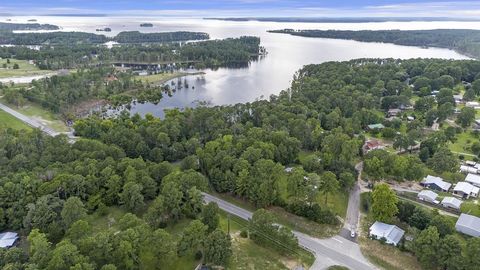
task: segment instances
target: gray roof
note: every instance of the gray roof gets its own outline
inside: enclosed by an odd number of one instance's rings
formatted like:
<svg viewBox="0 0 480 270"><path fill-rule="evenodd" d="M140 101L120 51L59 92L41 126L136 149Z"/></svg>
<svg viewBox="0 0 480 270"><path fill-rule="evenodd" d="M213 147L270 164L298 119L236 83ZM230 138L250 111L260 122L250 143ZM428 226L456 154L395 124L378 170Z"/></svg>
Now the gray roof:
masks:
<svg viewBox="0 0 480 270"><path fill-rule="evenodd" d="M421 183L426 184L434 184L443 189L446 190L450 189L450 188L452 184L444 181L443 180L442 178L429 175L426 177L425 177Z"/></svg>
<svg viewBox="0 0 480 270"><path fill-rule="evenodd" d="M13 232L6 232L0 234L0 248L7 248L13 246L15 242L18 238L18 234Z"/></svg>
<svg viewBox="0 0 480 270"><path fill-rule="evenodd" d="M453 206L459 209L460 209L461 205L463 202L460 200L456 198L452 197L446 197L441 201L442 205L445 204L449 204L447 205Z"/></svg>
<svg viewBox="0 0 480 270"><path fill-rule="evenodd" d="M392 242L396 244L400 241L403 236L405 232L397 226L384 223L377 221L370 227L370 234L374 235L381 238L383 237L387 239L387 241Z"/></svg>
<svg viewBox="0 0 480 270"><path fill-rule="evenodd" d="M466 177L464 181L467 182L468 182L476 186L480 186L480 175L475 174L471 173L469 173Z"/></svg>
<svg viewBox="0 0 480 270"><path fill-rule="evenodd" d="M430 190L422 190L419 194L418 192L418 197L425 197L433 201L438 197L438 194Z"/></svg>
<svg viewBox="0 0 480 270"><path fill-rule="evenodd" d="M470 215L462 213L457 221L456 226L461 226L467 228L468 228L477 232L480 232L480 218Z"/></svg>

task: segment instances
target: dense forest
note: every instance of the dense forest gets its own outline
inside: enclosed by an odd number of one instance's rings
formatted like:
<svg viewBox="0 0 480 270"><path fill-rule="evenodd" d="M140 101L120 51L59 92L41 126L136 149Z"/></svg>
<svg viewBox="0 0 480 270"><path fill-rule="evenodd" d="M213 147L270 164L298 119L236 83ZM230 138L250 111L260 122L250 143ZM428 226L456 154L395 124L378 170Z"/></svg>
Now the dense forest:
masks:
<svg viewBox="0 0 480 270"><path fill-rule="evenodd" d="M401 45L411 46L438 47L451 49L463 54L480 59L480 30L456 29L417 30L363 30L359 31L343 30L301 30L285 29L283 30L273 30L268 32L275 33L284 33L298 36L340 39L350 39L365 42L378 42L391 43Z"/></svg>
<svg viewBox="0 0 480 270"><path fill-rule="evenodd" d="M258 55L264 53L264 49L260 46L260 39L256 37L242 37L231 39L202 41L184 44L173 43L141 45L139 44L127 44L110 48L102 45L85 44L57 45L54 46L44 45L37 49L30 48L23 46L0 47L0 57L5 58L14 58L22 60L34 60L35 64L41 69L85 68L98 64L107 64L113 62L171 63L178 62L179 66L183 61L198 68L207 67L216 67L236 64L240 63L246 65Z"/></svg>
<svg viewBox="0 0 480 270"><path fill-rule="evenodd" d="M205 33L180 31L176 32L150 33L141 33L137 31L121 32L116 36L111 38L101 35L83 32L58 32L36 33L14 33L10 31L2 31L0 37L0 44L25 45L63 45L86 44L101 44L110 41L115 41L121 43L138 43L161 42L173 42L193 40L202 40L209 39L209 35Z"/></svg>
<svg viewBox="0 0 480 270"><path fill-rule="evenodd" d="M398 181L422 179L427 173L443 176L450 181L458 180L458 160L446 146L459 130L473 123L470 110L462 109L457 118L459 128L447 128L425 132L435 121L442 123L454 113L453 93L465 91L473 100L480 95L480 63L476 61L368 59L360 59L347 62L333 62L306 66L297 73L290 88L265 100L236 105L167 110L163 120L148 115L144 118L124 112L117 117L109 119L93 116L75 121L75 133L83 138L70 145L65 137L48 138L38 130L30 132L1 131L0 139L0 229L19 230L25 236L28 249L14 248L0 254L0 263L18 269L137 269L154 265L169 270L169 258L197 254L207 262L224 266L230 255L230 237L217 229L215 206L201 206L201 191L209 190L232 195L250 202L258 208L276 206L320 224L339 224L338 213L328 205L329 194L348 193L356 178L355 165L364 158L365 178L374 181L387 178ZM69 81L82 85L79 91L59 96L69 102L86 92L110 95L116 91L100 84L90 84L87 78L102 77L109 71L82 71L65 78L58 77L36 82L38 89L50 88L55 95L67 92L53 90L70 87ZM288 243L287 250L298 245L288 228L274 226L275 222L266 211L258 210L248 225L253 240L262 245L269 245L262 235ZM411 211L400 217L421 229L412 252L428 265L431 261L424 252L431 235L439 241L438 231L433 226L442 227L443 221L416 223L410 220ZM403 156L378 149L363 156L362 148L367 136L381 136L392 140L397 151L406 150ZM90 215L103 215L114 206L130 212L112 223L112 227L93 230ZM174 239L163 228L186 218L192 219L179 238ZM392 120L384 119L388 109L410 106L414 121L407 121L406 115ZM381 123L386 127L381 131L365 131L369 124ZM421 141L419 152L408 151L417 141ZM452 239L442 230L442 244ZM468 241L469 247L479 246L477 240ZM434 91L439 91L435 100L431 96ZM463 83L470 83L471 87L465 88ZM426 230L422 224L431 224ZM306 158L298 158L307 152Z"/></svg>
<svg viewBox="0 0 480 270"><path fill-rule="evenodd" d="M6 31L27 30L58 30L59 28L58 26L49 24L28 23L6 23L0 22L0 31Z"/></svg>

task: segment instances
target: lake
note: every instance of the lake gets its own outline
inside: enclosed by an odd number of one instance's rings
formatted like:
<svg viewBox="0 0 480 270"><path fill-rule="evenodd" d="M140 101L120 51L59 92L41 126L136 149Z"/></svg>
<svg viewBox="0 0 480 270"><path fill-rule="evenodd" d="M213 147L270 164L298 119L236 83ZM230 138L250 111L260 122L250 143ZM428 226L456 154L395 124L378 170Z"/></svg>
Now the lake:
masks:
<svg viewBox="0 0 480 270"><path fill-rule="evenodd" d="M248 68L233 69L225 68L214 70L203 70L206 74L184 77L182 81L186 80L190 88L177 91L172 97L165 96L159 104L136 104L132 106L131 112L143 115L149 113L162 118L164 109L177 107L182 108L196 105L198 101L204 101L213 105L222 105L253 101L257 99L267 98L271 95L288 88L296 71L306 64L316 64L328 61L344 61L359 58L428 58L467 59L469 58L447 49L410 47L379 43L367 43L345 40L310 38L271 33L266 30L290 28L294 29L377 30L397 29L404 30L439 29L451 28L462 29L480 29L480 22L392 22L370 23L294 23L260 22L251 21L245 22L219 21L185 18L165 18L97 17L90 18L80 17L45 17L37 16L38 23L49 23L61 26L63 31L76 31L95 32L96 28L110 27L113 32L96 32L97 34L115 35L119 32L124 31L136 30L146 32L183 31L197 31L209 33L212 39L217 39L247 35L260 36L262 45L267 49L268 55L250 64ZM13 22L26 22L30 17L11 17ZM142 22L154 23L154 27L139 27ZM4 22L7 18L0 18Z"/></svg>

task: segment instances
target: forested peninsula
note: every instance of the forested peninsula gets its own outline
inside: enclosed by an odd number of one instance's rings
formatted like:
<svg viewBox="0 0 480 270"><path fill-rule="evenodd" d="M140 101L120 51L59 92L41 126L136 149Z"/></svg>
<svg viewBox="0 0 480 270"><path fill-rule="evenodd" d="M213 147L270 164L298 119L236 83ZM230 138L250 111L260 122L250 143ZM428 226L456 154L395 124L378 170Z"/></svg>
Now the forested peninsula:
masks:
<svg viewBox="0 0 480 270"><path fill-rule="evenodd" d="M281 30L271 30L270 33L282 33L298 36L320 38L345 39L354 40L364 42L378 42L391 43L399 45L427 47L435 47L451 49L468 56L475 58L480 58L480 30L458 29L446 29L424 30L363 30L359 31L345 30L304 30L285 29Z"/></svg>

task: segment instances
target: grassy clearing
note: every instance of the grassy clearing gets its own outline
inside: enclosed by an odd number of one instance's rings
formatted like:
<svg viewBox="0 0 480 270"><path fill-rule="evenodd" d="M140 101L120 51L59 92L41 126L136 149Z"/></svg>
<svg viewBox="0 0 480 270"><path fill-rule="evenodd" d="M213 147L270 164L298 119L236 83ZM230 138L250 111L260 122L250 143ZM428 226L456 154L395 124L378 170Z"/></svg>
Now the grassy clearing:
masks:
<svg viewBox="0 0 480 270"><path fill-rule="evenodd" d="M21 121L11 115L7 113L2 110L0 110L0 129L2 129L11 128L16 130L20 130L24 129L29 130L32 128Z"/></svg>
<svg viewBox="0 0 480 270"><path fill-rule="evenodd" d="M328 194L327 197L327 204L328 208L332 209L335 213L345 219L347 210L348 204L348 200L349 198L348 193L342 192L344 191L340 191L333 194ZM325 197L323 194L319 194L318 198L317 200L320 205L325 205Z"/></svg>
<svg viewBox="0 0 480 270"><path fill-rule="evenodd" d="M37 67L35 65L31 64L26 60L22 60L10 59L10 63L7 65L7 59L0 59L0 78L17 77L27 76L31 76L47 74L53 72L50 70L41 70ZM13 69L14 64L18 64L19 68L17 69ZM6 64L8 68L4 68L4 64Z"/></svg>
<svg viewBox="0 0 480 270"><path fill-rule="evenodd" d="M142 76L136 76L135 78L143 82L158 84L162 84L172 79L173 79L189 75L194 75L205 74L202 72L194 73L178 72L174 72L172 73L161 73L152 75Z"/></svg>
<svg viewBox="0 0 480 270"><path fill-rule="evenodd" d="M464 202L461 206L461 212L479 217L480 217L480 206L478 203L472 202Z"/></svg>
<svg viewBox="0 0 480 270"><path fill-rule="evenodd" d="M451 151L456 152L464 153L473 154L471 150L471 146L474 142L478 140L478 139L474 137L471 133L472 132L463 132L459 134L457 134L456 139L457 139L455 143L452 143L448 146Z"/></svg>
<svg viewBox="0 0 480 270"><path fill-rule="evenodd" d="M68 132L69 130L64 121L60 120L60 116L40 107L42 106L29 102L27 102L24 106L20 107L16 107L8 105L13 109L25 115L35 119L40 122L52 129L58 132ZM0 102L7 104L6 100L1 97Z"/></svg>

